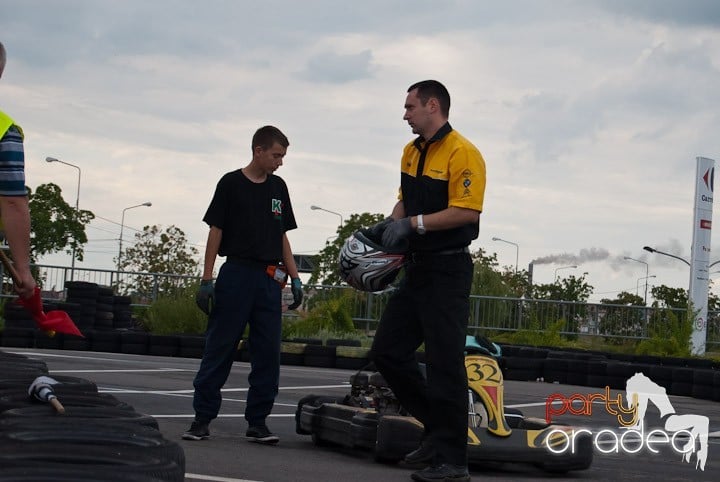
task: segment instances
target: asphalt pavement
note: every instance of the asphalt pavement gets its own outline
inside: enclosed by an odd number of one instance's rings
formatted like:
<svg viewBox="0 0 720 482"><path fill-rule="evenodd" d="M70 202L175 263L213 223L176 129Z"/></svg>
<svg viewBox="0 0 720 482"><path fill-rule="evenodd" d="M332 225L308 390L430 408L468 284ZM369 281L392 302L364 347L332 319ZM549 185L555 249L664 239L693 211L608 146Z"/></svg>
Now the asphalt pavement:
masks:
<svg viewBox="0 0 720 482"><path fill-rule="evenodd" d="M371 452L333 447L316 446L309 436L296 434L294 415L298 400L308 394L343 396L348 392L351 371L297 366L283 366L281 370L280 391L267 425L281 438L277 447L248 443L244 438L247 425L243 417L249 363L236 362L223 392L224 400L220 415L210 426L211 438L201 441L185 441L180 438L192 420L192 381L200 362L196 359L157 357L98 352L13 348L3 347L3 351L19 353L46 361L51 375L61 374L85 378L95 382L101 392L110 393L133 406L136 411L156 417L164 437L181 443L186 455L186 481L247 482L308 482L313 481L362 482L373 481L386 482L409 481L413 469L399 465L386 465L375 462ZM555 416L555 421L586 427L595 434L605 429L597 441L593 464L589 470L561 475L548 474L535 467L520 463L471 467L472 480L527 481L557 479L569 481L592 480L720 481L720 403L672 396L668 399L679 420L693 421L692 416L707 417L710 421L705 470L698 468L695 453L689 462L656 437L651 448L658 448L658 454L646 448L634 453L639 444L629 441L624 448L613 440L619 424L599 395L603 392L595 388L532 382L505 381L505 404L520 409L526 416L546 417L546 401L551 394L558 400L575 395L575 415L568 410ZM645 419L649 427L666 429L656 407L650 406ZM580 414L583 402L589 394L597 395L594 404L585 406L593 413ZM562 412L562 404L555 404L554 412ZM618 391L612 391L611 399L617 397Z"/></svg>

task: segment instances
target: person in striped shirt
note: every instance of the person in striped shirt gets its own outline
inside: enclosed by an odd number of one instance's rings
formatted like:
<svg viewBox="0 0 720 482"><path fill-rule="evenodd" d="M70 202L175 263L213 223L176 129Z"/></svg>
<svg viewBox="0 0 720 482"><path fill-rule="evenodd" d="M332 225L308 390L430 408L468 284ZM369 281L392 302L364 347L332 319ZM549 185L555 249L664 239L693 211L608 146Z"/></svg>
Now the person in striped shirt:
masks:
<svg viewBox="0 0 720 482"><path fill-rule="evenodd" d="M6 114L0 110L0 220L5 239L10 249L19 280L15 287L16 292L23 298L30 297L33 293L36 285L30 270L30 218L27 191L25 185L23 137L23 130ZM7 57L5 48L0 41L0 79L6 64Z"/></svg>

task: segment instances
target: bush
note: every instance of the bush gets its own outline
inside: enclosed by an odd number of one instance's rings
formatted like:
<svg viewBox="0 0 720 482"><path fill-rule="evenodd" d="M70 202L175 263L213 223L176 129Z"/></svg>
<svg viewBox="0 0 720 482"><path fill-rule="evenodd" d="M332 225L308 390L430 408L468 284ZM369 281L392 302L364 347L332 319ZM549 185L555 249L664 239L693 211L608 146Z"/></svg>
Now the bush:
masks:
<svg viewBox="0 0 720 482"><path fill-rule="evenodd" d="M162 296L152 303L141 315L141 323L145 330L154 334L202 334L206 331L207 323L207 316L197 306L195 302L195 294L198 286L178 290L175 294Z"/></svg>
<svg viewBox="0 0 720 482"><path fill-rule="evenodd" d="M636 351L637 354L649 354L662 356L685 357L689 357L691 353L691 347L690 338L692 334L694 317L692 311L689 309L685 316L679 317L669 309L665 309L653 317L653 322L649 328L650 338L641 341L638 345Z"/></svg>
<svg viewBox="0 0 720 482"><path fill-rule="evenodd" d="M336 296L320 300L313 304L309 312L300 315L297 319L286 321L283 327L283 338L288 339L296 337L315 337L320 332L332 333L334 338L341 338L343 334L355 333L355 329L351 314L353 299L350 293L341 293Z"/></svg>

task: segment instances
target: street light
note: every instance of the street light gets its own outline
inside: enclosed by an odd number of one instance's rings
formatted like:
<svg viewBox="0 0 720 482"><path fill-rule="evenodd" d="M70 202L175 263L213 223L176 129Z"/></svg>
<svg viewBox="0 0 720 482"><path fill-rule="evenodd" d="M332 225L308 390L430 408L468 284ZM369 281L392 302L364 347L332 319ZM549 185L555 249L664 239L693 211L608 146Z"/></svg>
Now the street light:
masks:
<svg viewBox="0 0 720 482"><path fill-rule="evenodd" d="M340 227L342 227L343 223L343 218L341 214L315 205L311 205L310 208L312 210L319 210L323 211L339 216L340 220Z"/></svg>
<svg viewBox="0 0 720 482"><path fill-rule="evenodd" d="M144 206L148 207L152 206L152 202L147 202L129 207L123 209L122 213L120 234L119 241L119 249L117 265L117 270L119 274L120 271L121 260L122 246L123 236L124 220L125 212L130 209Z"/></svg>
<svg viewBox="0 0 720 482"><path fill-rule="evenodd" d="M647 280L647 279L652 278L656 278L656 275L649 275L651 276L642 277L637 280L636 285L636 295L638 295L639 289L639 282L642 280ZM647 281L645 283L645 295L644 302L646 306L647 304L647 289L648 285Z"/></svg>
<svg viewBox="0 0 720 482"><path fill-rule="evenodd" d="M498 241L513 245L516 249L515 273L517 273L518 268L519 250L519 245L516 243L509 241L503 239L498 237L493 237L492 240L494 241Z"/></svg>
<svg viewBox="0 0 720 482"><path fill-rule="evenodd" d="M53 157L46 157L46 162L51 163L56 162L70 166L78 170L77 190L76 197L76 201L75 205L76 215L79 220L79 197L80 191L81 171L80 167L75 165L58 159ZM77 241L73 239L73 244L71 266L71 274L70 279L73 280L74 278L74 274L76 255L76 245Z"/></svg>
<svg viewBox="0 0 720 482"><path fill-rule="evenodd" d="M555 281L557 281L557 273L559 270L566 269L575 269L579 266L575 265L570 265L572 266L566 266L555 269L554 274Z"/></svg>
<svg viewBox="0 0 720 482"><path fill-rule="evenodd" d="M640 263L645 264L646 268L646 275L645 279L647 279L649 274L649 264L646 262L641 260L635 259L631 257L625 256L624 259L634 261ZM645 294L644 296L645 304L647 304L647 281L645 284ZM636 295L638 294L636 289Z"/></svg>
<svg viewBox="0 0 720 482"><path fill-rule="evenodd" d="M656 253L670 257L677 259L681 261L689 266L691 266L690 262L678 256L663 252L656 249L648 246L644 246L643 249L651 253ZM713 265L715 264L717 263L713 263Z"/></svg>

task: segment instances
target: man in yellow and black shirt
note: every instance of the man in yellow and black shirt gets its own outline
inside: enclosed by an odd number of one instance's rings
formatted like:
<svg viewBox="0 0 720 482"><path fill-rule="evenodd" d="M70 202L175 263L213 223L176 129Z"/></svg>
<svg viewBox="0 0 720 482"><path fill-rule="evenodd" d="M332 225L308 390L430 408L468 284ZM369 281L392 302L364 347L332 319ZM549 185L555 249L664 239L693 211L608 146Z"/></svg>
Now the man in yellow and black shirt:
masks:
<svg viewBox="0 0 720 482"><path fill-rule="evenodd" d="M390 218L377 226L374 232L382 232L382 245L390 249L407 243L409 261L403 281L388 303L375 336L372 351L375 363L404 407L424 425L425 431L421 447L407 455L405 461L411 464L429 464L428 468L412 473L412 479L419 481L470 481L467 465L467 379L464 363L464 352L473 268L468 246L479 234L479 216L483 206L486 177L484 160L476 147L448 124L450 101L448 90L439 82L429 79L410 86L406 100L404 118L419 137L406 146L402 155L400 195ZM421 375L414 353L425 342L426 378Z"/></svg>

